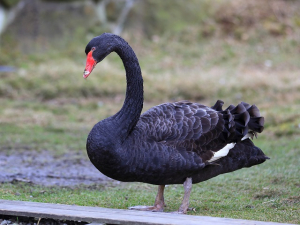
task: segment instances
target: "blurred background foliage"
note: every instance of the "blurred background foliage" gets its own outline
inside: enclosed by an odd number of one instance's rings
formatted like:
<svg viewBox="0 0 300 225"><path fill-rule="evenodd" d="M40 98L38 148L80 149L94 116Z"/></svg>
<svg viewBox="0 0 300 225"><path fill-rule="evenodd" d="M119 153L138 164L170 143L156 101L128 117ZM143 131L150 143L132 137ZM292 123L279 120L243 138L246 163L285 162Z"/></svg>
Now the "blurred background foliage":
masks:
<svg viewBox="0 0 300 225"><path fill-rule="evenodd" d="M91 38L105 32L120 33L134 49L140 61L144 77L146 107L165 101L186 99L212 105L216 99L222 99L229 103L244 101L259 104L267 116L267 126L273 126L274 133L280 135L288 133L299 133L299 128L300 80L300 0L254 0L250 1L238 0L165 0L88 0L84 1L64 0L0 0L3 27L0 40L0 64L2 68L0 84L0 98L4 105L17 101L39 102L39 104L77 104L80 109L91 107L104 117L116 110L123 102L125 90L125 80L123 66L116 54L112 54L98 66L86 83L81 77L85 62L84 48ZM111 109L103 114L103 106ZM6 116L2 121L10 120ZM283 116L278 116L277 109Z"/></svg>
<svg viewBox="0 0 300 225"><path fill-rule="evenodd" d="M124 20L123 34L128 39L152 41L162 38L172 41L176 41L184 45L192 45L208 39L222 39L227 38L243 42L258 42L264 39L272 37L283 40L290 39L295 42L294 45L298 44L300 28L300 0L270 0L266 1L220 0L213 1L205 0L189 0L188 2L180 0L167 1L151 0L132 0L133 6ZM12 9L22 2L22 7L9 26L1 36L1 50L17 51L19 53L42 53L54 50L69 51L74 48L84 46L87 40L104 32L112 32L127 1L123 0L82 1L66 0L1 0L0 4L7 9ZM105 21L101 20L97 8L101 3L105 1ZM1 53L1 61L5 60Z"/></svg>

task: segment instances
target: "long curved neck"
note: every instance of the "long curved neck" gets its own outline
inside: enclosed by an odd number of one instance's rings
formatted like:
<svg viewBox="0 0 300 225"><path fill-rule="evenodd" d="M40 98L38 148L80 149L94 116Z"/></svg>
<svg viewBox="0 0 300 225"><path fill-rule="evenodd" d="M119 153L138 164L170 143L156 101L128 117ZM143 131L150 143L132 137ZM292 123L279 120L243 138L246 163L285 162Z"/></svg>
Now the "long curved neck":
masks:
<svg viewBox="0 0 300 225"><path fill-rule="evenodd" d="M121 140L125 140L135 126L139 119L143 106L143 80L138 60L134 52L127 42L120 38L117 45L115 46L114 51L119 55L123 62L126 72L127 87L126 92L126 97L123 105L120 111L112 117L115 123L116 131L121 139Z"/></svg>

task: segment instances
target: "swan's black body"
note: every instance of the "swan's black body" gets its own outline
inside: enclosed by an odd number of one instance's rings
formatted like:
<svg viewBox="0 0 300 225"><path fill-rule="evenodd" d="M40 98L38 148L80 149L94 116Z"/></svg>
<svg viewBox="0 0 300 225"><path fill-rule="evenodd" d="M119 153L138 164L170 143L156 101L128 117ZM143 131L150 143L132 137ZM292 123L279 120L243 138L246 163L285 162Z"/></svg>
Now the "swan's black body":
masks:
<svg viewBox="0 0 300 225"><path fill-rule="evenodd" d="M162 104L154 107L140 116L143 106L143 82L137 57L129 45L121 37L111 34L103 34L90 41L86 48L87 55L93 47L97 48L91 54L98 63L114 50L123 61L126 72L127 85L126 98L122 109L116 114L96 124L89 134L87 141L87 152L91 161L99 171L114 179L127 182L136 181L159 185L172 184L182 184L188 177L192 178L193 183L201 182L221 174L233 171L245 167L249 167L264 162L267 158L261 150L255 146L249 138L241 140L249 131L256 133L263 131L263 117L259 116L259 111L255 105L251 106L246 103L241 103L236 106L229 106L226 110L222 110L223 101L219 101L211 108L203 105L186 101ZM230 150L228 155L214 162L209 162L215 153L231 142L238 143Z"/></svg>

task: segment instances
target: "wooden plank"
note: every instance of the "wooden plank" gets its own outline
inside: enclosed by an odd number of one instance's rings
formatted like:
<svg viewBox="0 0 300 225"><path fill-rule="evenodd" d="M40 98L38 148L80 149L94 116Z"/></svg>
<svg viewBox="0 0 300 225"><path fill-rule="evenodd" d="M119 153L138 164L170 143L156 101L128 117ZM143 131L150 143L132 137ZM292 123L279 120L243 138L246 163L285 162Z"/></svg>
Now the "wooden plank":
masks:
<svg viewBox="0 0 300 225"><path fill-rule="evenodd" d="M5 215L22 216L42 218L49 218L63 220L83 221L97 223L121 224L128 225L145 225L149 224L158 225L166 224L173 225L214 225L218 224L223 225L235 225L239 224L246 225L285 225L281 223L265 222L244 220L240 220L225 218L221 218L202 216L195 216L176 214L168 213L148 212L136 211L132 210L112 209L105 208L70 205L44 203L32 202L0 200L0 214Z"/></svg>

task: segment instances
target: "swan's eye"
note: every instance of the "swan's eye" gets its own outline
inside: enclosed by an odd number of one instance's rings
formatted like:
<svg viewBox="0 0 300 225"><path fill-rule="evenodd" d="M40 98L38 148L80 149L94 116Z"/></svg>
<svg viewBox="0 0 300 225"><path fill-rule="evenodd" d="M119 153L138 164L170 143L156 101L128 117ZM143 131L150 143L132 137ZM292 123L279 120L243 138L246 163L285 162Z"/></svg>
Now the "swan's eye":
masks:
<svg viewBox="0 0 300 225"><path fill-rule="evenodd" d="M91 51L93 51L97 48L93 47L92 46Z"/></svg>

